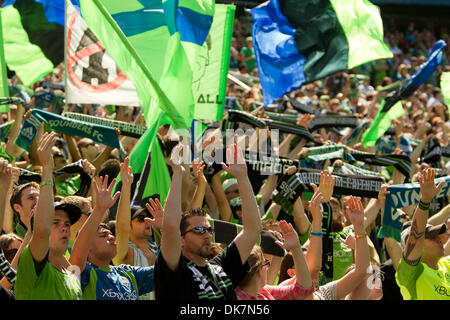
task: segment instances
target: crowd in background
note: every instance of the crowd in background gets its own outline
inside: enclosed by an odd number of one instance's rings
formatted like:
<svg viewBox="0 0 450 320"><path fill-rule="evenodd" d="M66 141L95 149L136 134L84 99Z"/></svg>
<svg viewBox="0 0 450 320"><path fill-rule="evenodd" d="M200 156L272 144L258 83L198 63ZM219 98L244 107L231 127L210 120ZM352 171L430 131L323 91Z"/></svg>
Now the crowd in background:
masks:
<svg viewBox="0 0 450 320"><path fill-rule="evenodd" d="M224 296L242 299L375 299L398 300L415 298L434 299L432 294L421 296L395 274L406 258L407 239L403 244L391 238L380 239L376 235L382 220L386 186L409 182L420 183L423 203L419 210L428 211L427 204L439 191L433 184L435 170L441 177L450 175L450 160L444 156L432 163L421 162L420 157L434 145L449 147L450 131L449 109L440 88L440 74L450 70L449 55L450 34L444 27L436 34L411 24L405 29L385 30L385 40L394 56L390 59L373 61L352 70L343 71L290 92L288 96L322 114L357 115L358 121L373 120L383 99L395 89L398 81L408 80L425 60L435 41L442 38L447 44L441 64L436 71L407 101L403 101L404 115L393 121L393 131L374 147L363 148L360 141L350 147L367 152L405 154L412 160L409 178L393 170L386 174L386 182L377 198L333 196L333 182L327 168L343 166L343 159L324 165L320 185L306 198L299 197L291 214L287 214L271 197L281 176L265 176L259 187L245 188L248 177L246 165L239 167L230 162L212 175L207 175L201 163L179 165L178 137L168 125L160 126L158 135L172 179L169 199L193 221L198 218L207 227L206 217L242 226L249 235L266 230L286 252L280 255L264 252L265 248L247 239L249 249L243 250L242 239L236 238L238 252L248 252L241 264L249 268L245 276L235 271L231 277L235 293L224 291ZM0 125L15 120L8 137L1 142L3 150L0 171L0 210L2 230L0 246L14 273L12 283L3 268L2 296L19 299L170 299L169 289L162 289L171 276L158 262L168 268L172 267L166 243L165 259L159 258L165 226L161 220L178 209L148 198L145 205L131 203L134 179L127 159L122 158L118 150L85 138L45 132L42 126L28 153L13 144L29 109L38 108L62 114L63 104L64 69L61 65L31 88L22 88L16 76L9 79L11 86L21 88L30 99L26 104L10 104L10 113L1 114ZM245 14L236 18L231 47L229 72L246 85L228 80L227 97L236 99L235 109L251 112L262 106L262 97L251 35L251 16ZM448 197L438 210L428 217L425 240L439 238L438 268L448 277L441 284L448 289L450 208ZM68 106L68 111L144 125L140 107L81 104ZM325 202L331 206L334 256L334 275L330 278L324 274L322 259L323 243L322 224ZM62 294L39 276L48 272L45 262L62 271L76 264L81 270L81 285L68 285ZM307 143L291 134L281 134L280 139L280 156L300 160L308 151ZM79 177L68 174L53 178L51 173L80 160L82 170L92 178L93 183L83 195L74 195L82 183ZM310 133L323 145L345 144L353 130L336 131L320 129ZM227 256L236 256L235 245L215 243L207 237L208 257L211 261L228 247ZM212 231L200 228L190 230L181 224L181 245L187 246L186 237L212 235ZM288 102L283 106L288 113L298 115L297 125L307 128L312 118L300 113ZM414 225L416 205L399 209L405 226ZM139 138L119 136L127 155L132 151ZM41 174L41 182L25 182L20 178L24 171ZM111 184L120 178L122 183L120 195L111 192ZM169 288L189 286L176 276ZM190 268L201 275L208 274L199 262ZM51 92L53 100L40 100L40 92ZM60 228L59 239L52 239L53 228ZM113 278L111 288L99 279ZM241 150L231 148L229 152L239 158ZM219 283L226 287L226 279L218 278ZM430 258L424 250L422 262ZM66 218L59 217L62 210L68 214ZM52 211L57 219L45 214ZM66 284L71 278L65 274Z"/></svg>

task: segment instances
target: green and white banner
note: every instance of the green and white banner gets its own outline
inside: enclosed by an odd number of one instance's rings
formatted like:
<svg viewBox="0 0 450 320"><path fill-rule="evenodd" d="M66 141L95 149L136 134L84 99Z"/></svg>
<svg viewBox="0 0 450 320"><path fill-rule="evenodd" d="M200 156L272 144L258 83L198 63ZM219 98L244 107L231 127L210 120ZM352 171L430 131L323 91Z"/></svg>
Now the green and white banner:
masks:
<svg viewBox="0 0 450 320"><path fill-rule="evenodd" d="M233 29L235 6L233 5L216 4L214 16L210 31L205 42L199 52L196 63L193 75L193 88L195 103L195 107L194 118L198 120L209 120L218 121L222 120L225 101L228 68L229 66L231 38Z"/></svg>

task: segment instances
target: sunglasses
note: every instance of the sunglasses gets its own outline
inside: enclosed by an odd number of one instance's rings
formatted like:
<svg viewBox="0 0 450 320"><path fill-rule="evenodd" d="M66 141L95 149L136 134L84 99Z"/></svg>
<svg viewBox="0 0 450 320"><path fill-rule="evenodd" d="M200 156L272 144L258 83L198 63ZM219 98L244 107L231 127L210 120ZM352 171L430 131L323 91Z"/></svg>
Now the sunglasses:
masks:
<svg viewBox="0 0 450 320"><path fill-rule="evenodd" d="M8 250L3 250L5 256L8 261L14 260L13 259L17 253L18 251L18 249L12 249Z"/></svg>
<svg viewBox="0 0 450 320"><path fill-rule="evenodd" d="M142 214L138 215L136 218L140 223L141 221L141 223L145 221L145 217L146 218L149 216Z"/></svg>
<svg viewBox="0 0 450 320"><path fill-rule="evenodd" d="M207 231L211 234L213 234L214 230L214 228L210 227L201 226L197 226L182 233L182 235L184 235L189 232L193 232L197 234L203 235Z"/></svg>

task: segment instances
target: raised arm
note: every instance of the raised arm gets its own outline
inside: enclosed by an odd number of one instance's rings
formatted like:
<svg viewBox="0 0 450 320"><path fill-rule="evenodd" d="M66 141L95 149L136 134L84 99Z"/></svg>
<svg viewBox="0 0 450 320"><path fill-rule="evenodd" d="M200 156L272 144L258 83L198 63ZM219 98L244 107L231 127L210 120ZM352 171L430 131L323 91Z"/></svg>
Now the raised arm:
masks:
<svg viewBox="0 0 450 320"><path fill-rule="evenodd" d="M247 166L241 149L236 146L236 144L233 144L227 148L227 166L222 162L222 167L225 171L234 176L237 180L240 196L242 200L242 221L243 229L236 237L234 241L239 251L241 258L241 262L244 264L250 254L253 247L257 242L260 236L262 229L262 225L258 207L251 183L247 174Z"/></svg>
<svg viewBox="0 0 450 320"><path fill-rule="evenodd" d="M93 185L92 189L95 201L93 210L80 230L73 246L70 258L70 264L79 266L81 273L85 269L88 256L92 243L94 240L98 227L103 220L106 211L114 205L120 194L119 190L112 197L112 189L117 179L113 179L109 186L107 185L108 181L108 174L104 177L95 177L92 183Z"/></svg>
<svg viewBox="0 0 450 320"><path fill-rule="evenodd" d="M370 257L368 244L364 226L364 209L360 200L352 196L348 201L348 215L353 225L356 239L355 248L355 268L338 280L336 287L337 300L342 299L355 289L363 280L367 274L368 269L370 265Z"/></svg>
<svg viewBox="0 0 450 320"><path fill-rule="evenodd" d="M170 187L166 201L164 217L161 231L162 235L161 240L161 253L167 265L171 270L176 271L181 257L181 236L180 227L182 211L181 204L181 193L183 170L184 170L180 160L180 153L183 147L180 143L173 150L171 155L170 162L173 171L171 187Z"/></svg>
<svg viewBox="0 0 450 320"><path fill-rule="evenodd" d="M195 159L192 165L193 175L195 178L197 183L196 184L194 195L188 208L189 209L198 208L202 208L203 204L204 197L205 197L207 181L205 175L204 177L203 171L205 166L203 161L200 163L198 163L198 159Z"/></svg>
<svg viewBox="0 0 450 320"><path fill-rule="evenodd" d="M34 260L37 262L41 262L46 256L49 250L49 239L53 222L54 214L53 174L54 162L53 163L52 149L56 141L56 135L55 131L50 133L44 133L38 145L37 152L42 168L41 182L38 202L34 216L34 228L29 247Z"/></svg>
<svg viewBox="0 0 450 320"><path fill-rule="evenodd" d="M120 165L120 175L122 183L121 194L118 205L116 219L116 239L117 251L116 255L113 259L114 264L117 265L125 263L125 261L129 261L129 255L133 253L128 244L131 219L131 186L134 178L131 166L129 166L129 158L127 157Z"/></svg>
<svg viewBox="0 0 450 320"><path fill-rule="evenodd" d="M434 180L435 174L434 169L430 168L422 171L419 177L420 189L420 201L414 214L409 235L408 236L403 253L403 257L406 263L413 266L418 264L421 258L424 242L425 230L428 218L430 204L435 195L438 194L445 182L443 181L436 187Z"/></svg>
<svg viewBox="0 0 450 320"><path fill-rule="evenodd" d="M18 104L15 119L10 130L10 132L5 150L8 154L15 158L20 156L24 151L24 150L15 144L15 141L19 134L22 125L23 119L25 113L25 109L22 104ZM34 102L34 98L32 98L33 100Z"/></svg>
<svg viewBox="0 0 450 320"><path fill-rule="evenodd" d="M221 173L222 171L219 172L215 174L214 174L211 180L211 186L216 199L219 210L219 215L221 220L229 222L232 214L232 213L230 205L226 197L225 191L223 189L221 181Z"/></svg>
<svg viewBox="0 0 450 320"><path fill-rule="evenodd" d="M311 288L313 284L312 281L310 271L306 262L300 242L297 234L295 230L291 224L287 222L283 220L279 223L284 240L284 244L277 240L276 243L285 249L290 251L292 255L294 261L296 274L296 281L302 288L307 289Z"/></svg>
<svg viewBox="0 0 450 320"><path fill-rule="evenodd" d="M322 268L322 245L323 247L322 238L323 240L322 226L323 216L320 204L321 204L323 198L322 193L318 190L316 190L311 199L309 206L309 210L311 214L312 218L312 222L308 249L306 255L306 261L308 265L309 270L313 279L318 278L319 273Z"/></svg>
<svg viewBox="0 0 450 320"><path fill-rule="evenodd" d="M12 167L6 159L2 158L0 158L0 226L4 226L4 218L5 212L4 208L6 207L6 202L8 190L10 189L10 185L13 177L12 174Z"/></svg>

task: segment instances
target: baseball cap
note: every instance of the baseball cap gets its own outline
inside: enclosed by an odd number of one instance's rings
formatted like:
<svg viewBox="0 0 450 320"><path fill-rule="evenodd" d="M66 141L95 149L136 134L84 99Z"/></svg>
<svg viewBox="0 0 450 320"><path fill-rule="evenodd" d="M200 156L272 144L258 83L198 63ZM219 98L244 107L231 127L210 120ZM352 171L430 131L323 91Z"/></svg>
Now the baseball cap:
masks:
<svg viewBox="0 0 450 320"><path fill-rule="evenodd" d="M148 212L147 208L143 207L139 205L134 205L132 206L131 207L131 220L132 220L138 217L141 213L145 211L147 214Z"/></svg>
<svg viewBox="0 0 450 320"><path fill-rule="evenodd" d="M68 215L70 222L71 225L75 224L79 219L82 213L81 209L76 205L69 203L64 203L56 202L54 206L55 211L56 210L61 210L65 211Z"/></svg>

